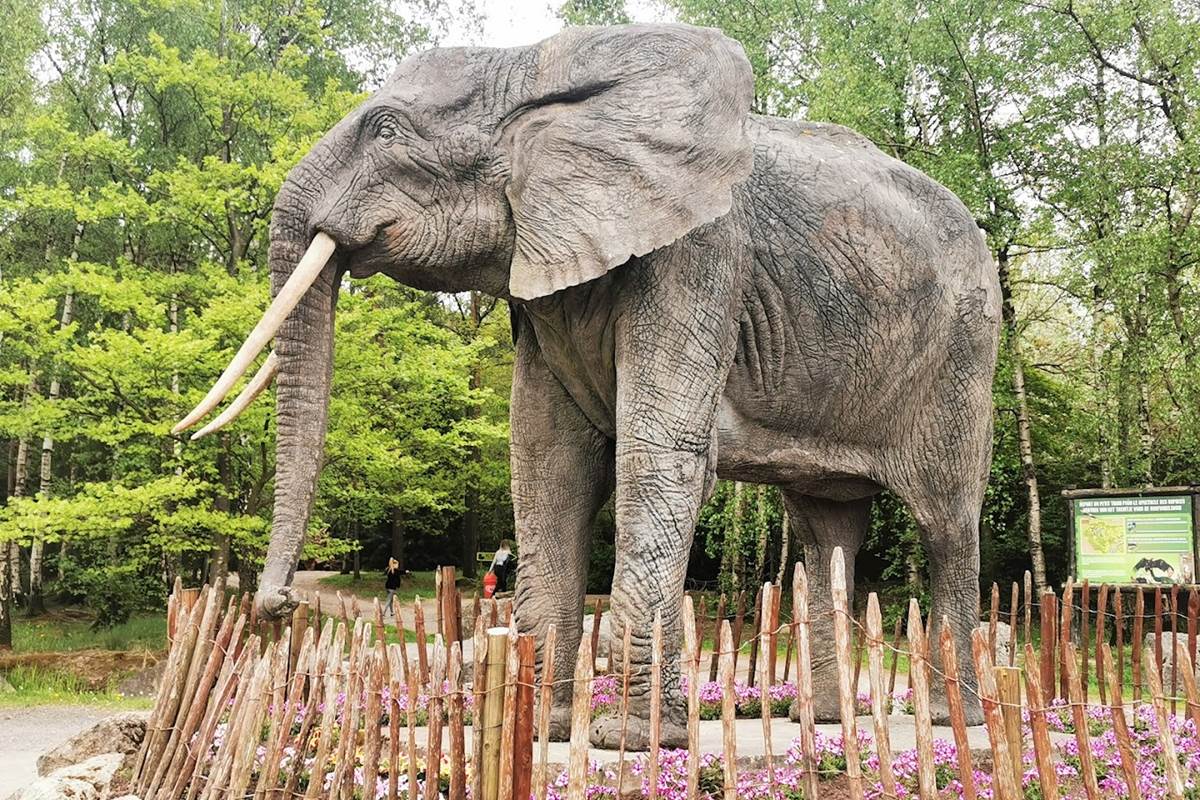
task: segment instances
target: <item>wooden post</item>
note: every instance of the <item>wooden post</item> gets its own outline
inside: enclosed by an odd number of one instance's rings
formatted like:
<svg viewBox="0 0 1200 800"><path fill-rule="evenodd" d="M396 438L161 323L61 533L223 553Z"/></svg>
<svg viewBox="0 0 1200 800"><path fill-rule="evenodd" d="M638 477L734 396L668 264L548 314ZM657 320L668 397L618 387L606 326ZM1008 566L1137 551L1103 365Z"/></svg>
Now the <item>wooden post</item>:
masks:
<svg viewBox="0 0 1200 800"><path fill-rule="evenodd" d="M752 625L751 646L747 678L748 685L753 688L756 684L757 665L759 656L761 634L760 625L764 610L763 606L764 600L763 590L760 586L756 593Z"/></svg>
<svg viewBox="0 0 1200 800"><path fill-rule="evenodd" d="M662 626L661 613L656 611L652 629L652 638L650 676L649 736L647 760L647 779L649 786L649 800L658 800L659 793L658 789L660 764L662 686Z"/></svg>
<svg viewBox="0 0 1200 800"><path fill-rule="evenodd" d="M603 598L598 598L595 603L592 623L591 638L590 647L591 645L593 673L594 675L596 671L596 660L599 654L599 646L600 626L604 608L604 603Z"/></svg>
<svg viewBox="0 0 1200 800"><path fill-rule="evenodd" d="M974 768L966 726L957 666L957 658L953 636L947 616L943 615L940 632L940 643L949 715L955 742L960 781L962 785L962 800L976 800L977 795L974 780ZM1015 651L1015 638L1012 646Z"/></svg>
<svg viewBox="0 0 1200 800"><path fill-rule="evenodd" d="M1026 666L1025 670L1026 694L1029 699L1030 723L1038 775L1043 800L1058 800L1057 778L1054 766L1052 745L1048 726L1045 715L1044 691L1038 673L1036 657L1032 643L1027 641L1024 646Z"/></svg>
<svg viewBox="0 0 1200 800"><path fill-rule="evenodd" d="M793 582L793 625L795 630L796 656L797 715L800 728L802 783L805 798L817 800L819 788L815 757L815 714L813 704L813 694L810 645L811 634L809 614L807 577L803 564L799 562L794 565Z"/></svg>
<svg viewBox="0 0 1200 800"><path fill-rule="evenodd" d="M873 592L868 597L866 616L866 632L868 644L869 676L872 714L879 765L879 775L883 798L897 797L887 716L890 712L890 698L885 693L885 681L883 671L883 637L881 613L877 594Z"/></svg>
<svg viewBox="0 0 1200 800"><path fill-rule="evenodd" d="M850 611L846 579L844 555L841 547L835 547L831 559L831 589L832 593L834 633L837 664L840 716L843 734L843 747L847 763L846 772L851 800L864 800L864 790L857 736L855 716L856 688L851 686L853 671L851 649ZM910 619L910 640L912 635L912 623Z"/></svg>
<svg viewBox="0 0 1200 800"><path fill-rule="evenodd" d="M910 672L913 690L915 736L918 765L918 789L921 800L934 800L937 794L936 777L934 764L932 727L930 718L931 708L929 690L929 675L928 652L919 604L915 598L910 598L908 613L908 634L911 651L911 665Z"/></svg>
<svg viewBox="0 0 1200 800"><path fill-rule="evenodd" d="M736 714L734 690L735 676L735 660L736 652L733 635L728 620L722 620L720 630L720 679L724 688L721 705L722 736L724 759L724 800L738 800L737 789L737 766L735 720Z"/></svg>
<svg viewBox="0 0 1200 800"><path fill-rule="evenodd" d="M866 627L865 610L862 619L858 624L854 626L855 644L853 660L853 671L852 684L857 696L857 691L860 684L861 668L866 648Z"/></svg>
<svg viewBox="0 0 1200 800"><path fill-rule="evenodd" d="M621 716L621 730L619 740L618 765L618 787L625 777L625 764L626 742L628 727L630 686L632 674L631 661L631 628L630 624L625 624L623 636L622 661L622 693Z"/></svg>
<svg viewBox="0 0 1200 800"><path fill-rule="evenodd" d="M1200 730L1200 696L1197 689L1197 683L1192 661L1183 643L1177 641L1175 654L1176 660L1180 660L1183 666L1180 672L1183 681L1186 698L1186 708L1187 716L1191 718L1197 730Z"/></svg>
<svg viewBox="0 0 1200 800"><path fill-rule="evenodd" d="M447 697L449 740L450 780L448 800L464 800L466 793L465 730L463 720L462 649L461 643L457 640L451 642L448 669L449 693ZM532 699L529 704L530 714L532 711ZM529 797L528 790L524 796Z"/></svg>
<svg viewBox="0 0 1200 800"><path fill-rule="evenodd" d="M772 606L770 610L771 625L769 631L770 645L767 650L768 670L772 685L778 680L777 663L777 640L779 628L781 597L781 586L772 583Z"/></svg>
<svg viewBox="0 0 1200 800"><path fill-rule="evenodd" d="M1114 631L1116 647L1115 676L1118 686L1122 688L1123 694L1125 658L1124 654L1125 634L1125 623L1123 609L1123 594L1119 586L1114 589L1113 601L1114 611ZM1112 670L1111 650L1107 650L1105 658L1107 667ZM1102 682L1108 685L1108 680Z"/></svg>
<svg viewBox="0 0 1200 800"><path fill-rule="evenodd" d="M486 682L486 693L483 710L484 727L483 731L482 772L483 800L498 800L500 791L501 734L503 722L504 698L509 629L505 627L493 627L487 631Z"/></svg>
<svg viewBox="0 0 1200 800"><path fill-rule="evenodd" d="M1017 623L1020 600L1020 588L1018 583L1014 580L1012 587L1010 603L1009 622L1010 629L1009 634L1010 639L1009 648L1009 666L1014 666L1018 642L1018 627Z"/></svg>
<svg viewBox="0 0 1200 800"><path fill-rule="evenodd" d="M1097 678L1108 683L1108 692L1112 725L1117 743L1120 762L1129 800L1140 800L1140 793L1136 762L1129 730L1125 715L1122 686L1116 672L1110 668L1105 676L1098 675ZM1105 662L1112 664L1111 653L1107 642L1099 643L1099 649L1105 650Z"/></svg>
<svg viewBox="0 0 1200 800"><path fill-rule="evenodd" d="M693 633L697 642L703 643L705 622L707 621L707 596L701 593L698 611L695 612L695 622L693 628ZM694 658L698 664L701 657L699 646L694 653ZM689 596L685 594L685 601ZM610 640L610 652L611 650L611 638Z"/></svg>
<svg viewBox="0 0 1200 800"><path fill-rule="evenodd" d="M726 597L723 592L719 598L717 608L716 617L713 630L713 648L709 670L709 682L716 682L718 675L719 651L719 632L721 624L725 617L726 605Z"/></svg>
<svg viewBox="0 0 1200 800"><path fill-rule="evenodd" d="M442 634L447 646L451 643L461 641L460 623L458 605L459 596L456 584L456 572L453 566L441 567L442 571L441 587L442 595L440 604L442 625Z"/></svg>
<svg viewBox="0 0 1200 800"><path fill-rule="evenodd" d="M1023 774L1022 755L1023 751L1021 709L1020 670L1014 667L996 666L994 672L1007 740L1014 786L1020 787L1023 783Z"/></svg>
<svg viewBox="0 0 1200 800"><path fill-rule="evenodd" d="M1187 630L1188 641L1187 648L1190 659L1194 665L1196 662L1197 632L1198 618L1200 618L1200 592L1194 587L1189 591Z"/></svg>
<svg viewBox="0 0 1200 800"><path fill-rule="evenodd" d="M439 782L436 778L428 780L428 776L439 776L441 771L443 716L443 687L447 664L446 653L440 633L435 639L431 668L431 684L429 688L426 757L425 767L427 778L425 785L425 800L440 800ZM353 748L350 752L351 770L353 759ZM349 798L352 793L346 792L343 796Z"/></svg>
<svg viewBox="0 0 1200 800"><path fill-rule="evenodd" d="M765 583L762 588L762 609L760 631L761 646L767 655L760 659L760 714L762 725L764 748L764 763L767 775L768 796L775 797L778 793L773 750L771 716L771 701L770 690L773 683L773 658L768 656L776 649L774 634L776 626L775 616L778 606L776 599L776 587L770 583Z"/></svg>
<svg viewBox="0 0 1200 800"><path fill-rule="evenodd" d="M1171 610L1171 641L1170 652L1175 653L1178 634L1179 584L1174 584L1171 588L1170 602ZM1173 716L1177 713L1178 680L1178 659L1172 657L1171 680L1171 712Z"/></svg>
<svg viewBox="0 0 1200 800"><path fill-rule="evenodd" d="M1163 595L1161 587L1155 587L1154 598L1154 644L1155 672L1162 683L1164 672L1164 663L1162 645L1163 621Z"/></svg>
<svg viewBox="0 0 1200 800"><path fill-rule="evenodd" d="M1055 662L1057 657L1056 616L1057 603L1055 595L1048 590L1041 595L1040 602L1040 619L1042 636L1041 651L1041 681L1043 690L1046 694L1043 699L1047 705L1054 698L1056 686L1055 673Z"/></svg>
<svg viewBox="0 0 1200 800"><path fill-rule="evenodd" d="M1105 668L1103 660L1103 650L1098 646L1100 642L1105 641L1105 628L1109 587L1107 583L1102 583L1098 592L1096 616L1096 631L1095 636L1097 644L1095 651L1096 672L1101 703L1105 702L1106 689L1105 682L1100 679ZM1119 588L1114 600L1119 604Z"/></svg>
<svg viewBox="0 0 1200 800"><path fill-rule="evenodd" d="M583 638L575 666L572 700L572 724L569 750L567 800L585 800L587 785L589 723L590 721L591 683L593 675L593 658L590 639Z"/></svg>
<svg viewBox="0 0 1200 800"><path fill-rule="evenodd" d="M744 590L740 590L737 595L737 600L736 611L732 631L734 642L734 650L733 655L735 672L740 656L740 651L742 643L742 634L744 625L745 603L745 595Z"/></svg>
<svg viewBox="0 0 1200 800"><path fill-rule="evenodd" d="M985 634L977 628L972 633L972 647L979 687L979 695L983 710L993 757L996 800L1017 800L1021 795L1013 780L1012 770L1005 767L1011 759L991 661ZM1046 612L1045 599L1054 596L1048 591L1043 597L1042 613Z"/></svg>
<svg viewBox="0 0 1200 800"><path fill-rule="evenodd" d="M1065 666L1067 647L1072 638L1073 578L1068 576L1063 588L1060 610L1061 617L1058 629L1060 693L1060 697L1069 699L1069 691L1067 671Z"/></svg>
<svg viewBox="0 0 1200 800"><path fill-rule="evenodd" d="M1157 722L1158 734L1162 752L1162 760L1168 795L1175 800L1182 800L1184 787L1180 772L1173 734L1170 728L1166 703L1163 694L1163 688L1158 669L1155 664L1145 663L1146 678ZM1148 652L1144 654L1144 661L1148 662L1155 655Z"/></svg>
<svg viewBox="0 0 1200 800"><path fill-rule="evenodd" d="M1089 651L1089 619L1091 611L1089 581L1085 578L1081 587L1080 613L1081 611L1080 642L1081 660L1080 664L1083 699L1086 704L1089 699L1089 668L1090 662Z"/></svg>
<svg viewBox="0 0 1200 800"><path fill-rule="evenodd" d="M899 656L901 651L901 639L903 631L903 623L904 615L902 614L897 617L894 627L892 639L892 652L887 689L887 700L890 706L893 701Z"/></svg>
<svg viewBox="0 0 1200 800"><path fill-rule="evenodd" d="M1135 710L1142 700L1142 659L1145 597L1143 586L1138 586L1136 590L1134 623L1131 644L1131 664L1134 695L1133 700Z"/></svg>
<svg viewBox="0 0 1200 800"><path fill-rule="evenodd" d="M1000 600L1000 593L998 583L993 582L991 588L991 602L988 625L988 631L990 654L993 660L996 660L997 635Z"/></svg>
<svg viewBox="0 0 1200 800"><path fill-rule="evenodd" d="M1031 636L1031 625L1033 600L1032 579L1031 572L1026 570L1024 574L1024 596L1025 600L1024 619L1024 641L1029 644L1032 641ZM1015 641L1015 631L1014 633L1014 643Z"/></svg>
<svg viewBox="0 0 1200 800"><path fill-rule="evenodd" d="M414 614L414 627L420 679L420 685L426 686L430 683L428 644L426 638L425 612L421 599L418 595L414 600L413 608Z"/></svg>
<svg viewBox="0 0 1200 800"><path fill-rule="evenodd" d="M533 728L536 645L534 637L529 634L521 634L517 640L518 668L516 678L516 700L512 776L512 795L515 800L528 800L531 796L533 765Z"/></svg>
<svg viewBox="0 0 1200 800"><path fill-rule="evenodd" d="M539 761L539 776L536 789L537 793L537 800L546 800L551 777L549 765L549 741L553 694L555 666L556 625L549 624L543 646L543 653L540 700L541 705L538 737L540 754Z"/></svg>
<svg viewBox="0 0 1200 800"><path fill-rule="evenodd" d="M687 783L686 798L695 798L699 796L699 764L700 754L699 731L699 663L703 629L701 625L692 624L695 620L692 599L685 595L683 611L684 623L684 671L687 681L687 688L686 692L688 717L687 722ZM701 606L702 611L706 607L702 597Z"/></svg>

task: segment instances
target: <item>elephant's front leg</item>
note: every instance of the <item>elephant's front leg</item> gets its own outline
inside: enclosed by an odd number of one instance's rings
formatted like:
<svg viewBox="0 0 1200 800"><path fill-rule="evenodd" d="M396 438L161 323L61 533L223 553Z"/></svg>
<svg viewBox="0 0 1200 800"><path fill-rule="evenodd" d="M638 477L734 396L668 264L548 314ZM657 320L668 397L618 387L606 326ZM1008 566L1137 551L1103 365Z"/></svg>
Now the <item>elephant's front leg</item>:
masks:
<svg viewBox="0 0 1200 800"><path fill-rule="evenodd" d="M725 220L633 265L616 340L617 393L616 414L616 557L612 599L612 641L620 642L627 626L631 629L629 721L624 740L628 750L646 749L649 739L652 634L655 617L660 615L663 627L662 690L662 745L676 747L686 746L686 708L680 684L679 655L682 639L682 604L684 581L699 509L715 484L716 442L714 419L732 360L736 336L740 261L718 229L733 224ZM596 747L618 748L623 731L619 716L597 718L591 728L591 741Z"/></svg>
<svg viewBox="0 0 1200 800"><path fill-rule="evenodd" d="M519 551L514 611L519 631L536 635L540 673L546 629L552 624L556 627L555 672L559 677L571 675L580 643L590 540L594 516L612 492L612 447L610 441L592 426L545 364L531 327L526 324L518 336L511 405L511 484ZM550 737L564 741L570 734L571 683L561 681L555 689Z"/></svg>

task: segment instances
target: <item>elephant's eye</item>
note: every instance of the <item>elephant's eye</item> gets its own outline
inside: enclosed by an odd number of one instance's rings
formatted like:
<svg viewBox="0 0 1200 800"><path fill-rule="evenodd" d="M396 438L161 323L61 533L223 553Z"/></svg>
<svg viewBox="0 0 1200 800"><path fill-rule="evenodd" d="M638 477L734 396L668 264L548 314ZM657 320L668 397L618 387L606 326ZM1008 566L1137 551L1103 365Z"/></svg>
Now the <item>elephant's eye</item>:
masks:
<svg viewBox="0 0 1200 800"><path fill-rule="evenodd" d="M396 124L393 120L387 119L383 119L378 123L376 134L378 140L385 146L390 145L397 137L399 132Z"/></svg>

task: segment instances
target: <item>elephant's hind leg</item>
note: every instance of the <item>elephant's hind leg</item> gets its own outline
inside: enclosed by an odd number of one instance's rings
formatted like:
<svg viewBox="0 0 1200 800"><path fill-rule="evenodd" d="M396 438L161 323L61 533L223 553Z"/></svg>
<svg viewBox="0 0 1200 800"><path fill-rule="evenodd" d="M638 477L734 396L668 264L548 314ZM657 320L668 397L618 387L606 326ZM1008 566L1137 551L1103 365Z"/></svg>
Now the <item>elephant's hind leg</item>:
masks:
<svg viewBox="0 0 1200 800"><path fill-rule="evenodd" d="M852 603L854 594L855 557L865 539L869 526L871 497L848 501L835 501L812 497L785 490L784 496L793 535L804 546L804 561L808 578L812 645L811 655L815 718L821 722L834 722L840 719L834 639L830 565L835 548L841 547L845 561L848 595ZM798 718L798 708L794 703L789 714L794 721Z"/></svg>
<svg viewBox="0 0 1200 800"><path fill-rule="evenodd" d="M558 677L571 676L580 643L590 538L595 515L613 491L613 456L610 442L590 423L545 364L531 329L527 325L518 337L511 406L512 495L518 540L518 561L515 608L518 630L536 635L540 675L545 630L552 624L556 627L555 672ZM570 735L571 683L566 680L555 688L551 737L563 741Z"/></svg>

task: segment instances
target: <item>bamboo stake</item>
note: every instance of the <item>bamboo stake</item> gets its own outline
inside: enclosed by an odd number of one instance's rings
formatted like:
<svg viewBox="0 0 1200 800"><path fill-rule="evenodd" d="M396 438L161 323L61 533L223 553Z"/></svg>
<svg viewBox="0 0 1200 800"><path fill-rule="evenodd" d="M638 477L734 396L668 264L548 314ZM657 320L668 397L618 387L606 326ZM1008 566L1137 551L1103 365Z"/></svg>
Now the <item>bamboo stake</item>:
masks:
<svg viewBox="0 0 1200 800"><path fill-rule="evenodd" d="M736 652L733 635L728 620L722 620L720 628L720 643L718 649L720 653L720 679L724 690L721 705L722 736L724 759L724 800L737 800L737 766L735 722L736 713L734 692L735 672L736 668L735 659Z"/></svg>
<svg viewBox="0 0 1200 800"><path fill-rule="evenodd" d="M915 733L918 764L918 787L921 800L934 800L937 791L933 751L933 740L930 713L928 650L926 646L925 633L922 623L919 602L914 598L910 598L908 614L908 634L911 650L911 676L913 692ZM998 594L994 592L993 597L998 599Z"/></svg>
<svg viewBox="0 0 1200 800"><path fill-rule="evenodd" d="M839 547L834 547L830 567L835 645L837 656L839 703L843 736L843 747L847 763L846 771L851 800L863 800L864 790L857 736L855 716L856 689L851 686L852 674L850 640L850 615L843 550ZM911 619L909 633L911 641L913 632Z"/></svg>
<svg viewBox="0 0 1200 800"><path fill-rule="evenodd" d="M879 775L883 798L897 798L895 777L893 769L888 720L890 698L886 696L883 669L883 637L881 613L877 594L873 592L868 597L866 616L866 632L868 647L870 692L876 746L879 762Z"/></svg>
<svg viewBox="0 0 1200 800"><path fill-rule="evenodd" d="M1146 663L1146 676L1157 721L1158 734L1162 750L1162 758L1168 794L1175 800L1182 800L1184 787L1179 770L1179 764L1173 736L1169 724L1169 719L1160 676L1153 664ZM1154 655L1148 652L1144 654L1144 660L1148 662Z"/></svg>
<svg viewBox="0 0 1200 800"><path fill-rule="evenodd" d="M683 609L684 623L684 670L687 681L687 708L688 712L687 731L687 798L697 798L699 790L699 761L700 755L699 732L699 666L702 637L702 626L689 624L694 621L693 603L690 597L685 596ZM700 607L704 608L703 598Z"/></svg>
<svg viewBox="0 0 1200 800"><path fill-rule="evenodd" d="M1121 683L1116 672L1110 669L1106 676L1112 724L1118 747L1120 762L1129 800L1140 800L1140 791L1136 764L1130 732L1126 719ZM1105 661L1111 665L1112 661L1109 645L1103 641L1098 647L1105 651Z"/></svg>
<svg viewBox="0 0 1200 800"><path fill-rule="evenodd" d="M507 642L505 681L503 697L503 713L501 731L499 782L499 800L513 800L513 767L515 738L517 678L519 669L518 638L515 622L510 621Z"/></svg>
<svg viewBox="0 0 1200 800"><path fill-rule="evenodd" d="M487 631L487 654L486 695L483 708L484 729L482 759L483 763L482 798L486 800L497 800L500 794L501 734L503 721L506 662L509 629L505 627L493 627Z"/></svg>
<svg viewBox="0 0 1200 800"><path fill-rule="evenodd" d="M817 800L819 790L815 756L816 748L810 644L811 635L809 614L807 577L803 564L797 561L794 568L793 581L793 609L796 649L796 682L797 686L796 711L797 721L800 725L801 759L804 793L805 797ZM895 662L893 658L892 674L894 679Z"/></svg>
<svg viewBox="0 0 1200 800"><path fill-rule="evenodd" d="M568 782L566 800L585 800L587 785L588 753L592 668L592 657L590 639L582 639L575 667L572 701L572 720L568 766Z"/></svg>
<svg viewBox="0 0 1200 800"><path fill-rule="evenodd" d="M480 605L477 603L473 644L473 661L472 684L473 695L472 736L472 798L483 798L483 776L484 770L483 749L486 733L485 710L485 690L487 686L487 660L489 644L485 618ZM553 665L554 626L550 625L548 633L544 653L551 670ZM545 705L545 688L543 694L543 714L548 724L549 710ZM550 678L544 678L545 682L550 682ZM546 800L543 796L538 800Z"/></svg>
<svg viewBox="0 0 1200 800"><path fill-rule="evenodd" d="M1012 770L1005 767L1010 763L1010 755L1001 711L998 701L998 692L995 682L985 634L977 629L972 632L972 647L979 687L979 694L993 756L993 774L997 800L1017 800L1021 795L1013 781ZM1043 595L1043 604L1047 597L1052 597L1051 592ZM1044 603L1042 609L1044 614L1046 607Z"/></svg>
<svg viewBox="0 0 1200 800"><path fill-rule="evenodd" d="M659 790L662 688L662 626L661 613L656 611L652 629L650 688L649 733L647 764L647 779L649 786L649 800L658 800Z"/></svg>
<svg viewBox="0 0 1200 800"><path fill-rule="evenodd" d="M543 646L543 655L540 700L540 713L538 739L540 752L539 763L539 778L537 784L537 800L546 800L551 776L549 765L549 746L555 667L556 626L552 623L547 628Z"/></svg>
<svg viewBox="0 0 1200 800"><path fill-rule="evenodd" d="M940 631L940 643L946 694L951 725L954 737L959 771L959 778L962 785L962 800L976 800L973 763L967 731L957 665L957 656L948 618L943 614ZM1013 650L1016 646L1014 632Z"/></svg>
<svg viewBox="0 0 1200 800"><path fill-rule="evenodd" d="M1057 778L1053 761L1053 753L1049 730L1045 714L1044 692L1036 666L1036 657L1032 643L1026 641L1025 646L1025 662L1027 666L1024 671L1026 686L1030 707L1030 721L1037 771L1043 800L1058 800Z"/></svg>
<svg viewBox="0 0 1200 800"><path fill-rule="evenodd" d="M1015 787L1020 787L1023 782L1021 714L1020 669L1004 666L993 667L997 687L998 697L1001 707L1010 758L1010 767Z"/></svg>

